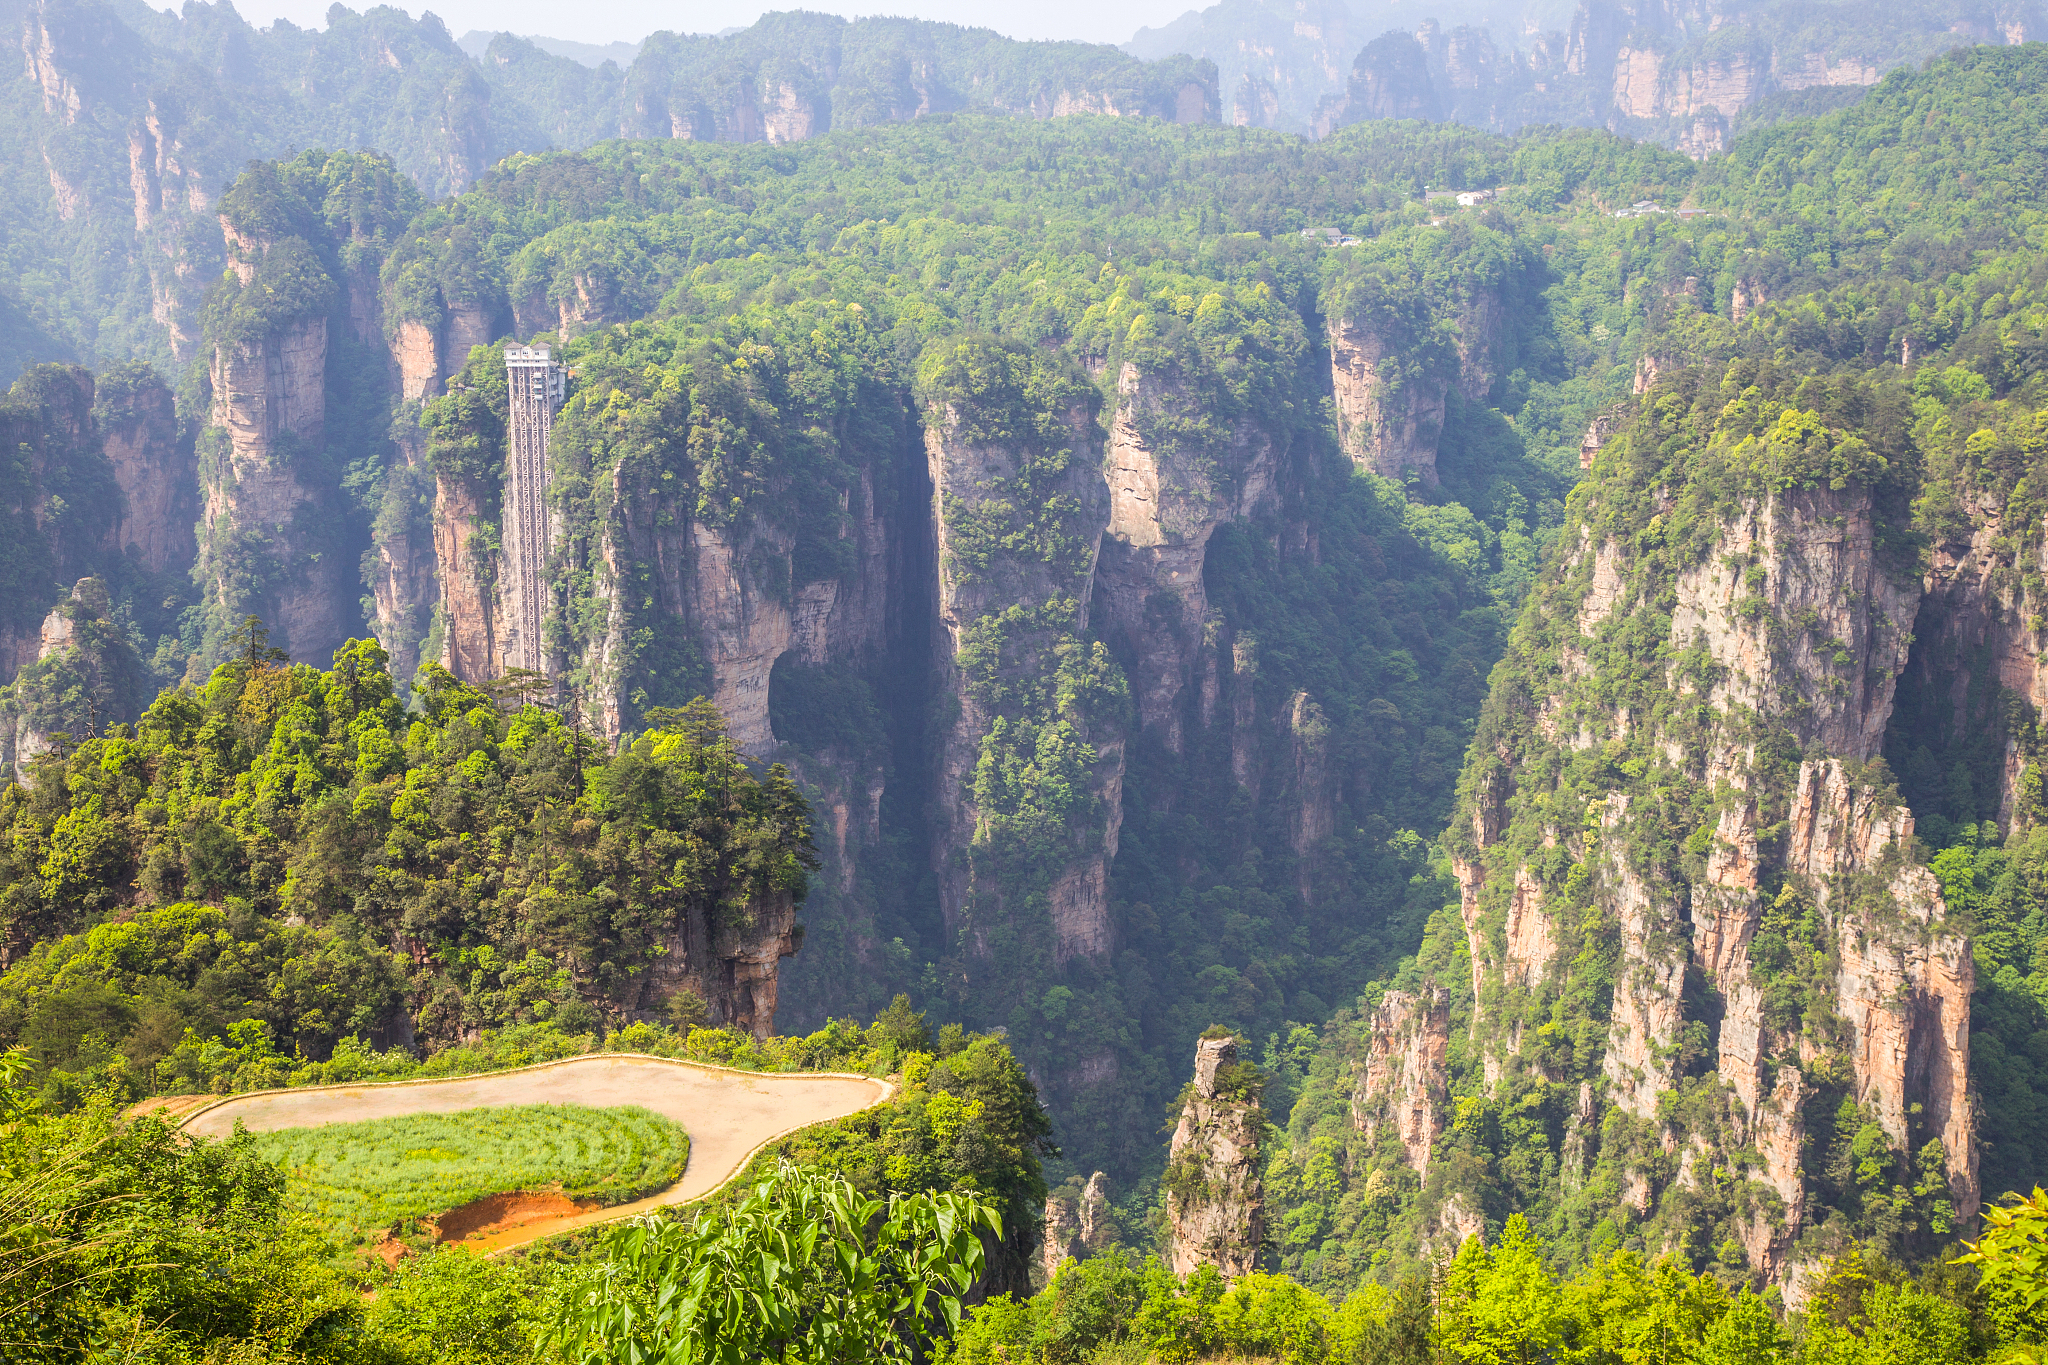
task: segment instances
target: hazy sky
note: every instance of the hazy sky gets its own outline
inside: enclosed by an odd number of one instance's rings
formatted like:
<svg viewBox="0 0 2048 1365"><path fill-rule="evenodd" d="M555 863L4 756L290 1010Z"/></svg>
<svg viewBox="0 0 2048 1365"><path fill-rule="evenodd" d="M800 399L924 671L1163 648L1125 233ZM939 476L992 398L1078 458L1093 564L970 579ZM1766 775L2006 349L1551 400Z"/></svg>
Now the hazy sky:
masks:
<svg viewBox="0 0 2048 1365"><path fill-rule="evenodd" d="M1030 3L976 3L972 0L894 0L882 5L812 0L786 0L778 5L743 0L691 0L678 4L649 3L641 0L495 0L411 0L398 6L416 15L431 8L457 37L472 29L501 30L588 42L635 41L659 29L705 33L750 24L765 11L798 8L853 16L881 13L933 19L992 28L1009 36L1026 39L1064 38L1111 43L1127 42L1140 26L1156 26L1214 0L1034 0ZM332 0L235 0L237 11L260 28L280 16L304 27L325 27L322 17ZM353 9L367 9L374 0L346 0Z"/></svg>

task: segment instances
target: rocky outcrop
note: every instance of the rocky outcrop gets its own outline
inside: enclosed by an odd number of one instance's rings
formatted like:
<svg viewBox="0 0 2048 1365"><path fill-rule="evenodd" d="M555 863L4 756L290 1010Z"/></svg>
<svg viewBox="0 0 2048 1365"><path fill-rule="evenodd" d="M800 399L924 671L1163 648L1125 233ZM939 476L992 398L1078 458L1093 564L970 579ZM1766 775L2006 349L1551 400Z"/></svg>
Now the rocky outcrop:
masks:
<svg viewBox="0 0 2048 1365"><path fill-rule="evenodd" d="M433 535L440 600L435 623L440 639L439 662L458 678L476 682L499 677L504 673L504 663L495 628L495 555L479 540L483 509L481 491L465 480L444 478L437 481Z"/></svg>
<svg viewBox="0 0 2048 1365"><path fill-rule="evenodd" d="M1397 381L1383 374L1388 362L1403 357L1404 350L1370 326L1333 318L1329 326L1332 385L1340 444L1356 464L1384 477L1399 479L1412 472L1427 486L1437 486L1436 453L1445 418L1446 384L1424 377L1407 377Z"/></svg>
<svg viewBox="0 0 2048 1365"><path fill-rule="evenodd" d="M1806 879L1835 930L1834 1002L1847 1027L1855 1098L1869 1107L1899 1150L1913 1151L1924 1134L1939 1138L1944 1149L1951 1200L1964 1220L1974 1216L1981 1198L1977 1180L1976 1118L1968 1087L1970 998L1976 981L1968 936L1947 923L1939 886L1929 869L1912 863L1913 818L1909 810L1853 783L1841 761L1802 764L1792 798L1786 865ZM1855 879L1878 881L1885 888L1882 900L1854 896Z"/></svg>
<svg viewBox="0 0 2048 1365"><path fill-rule="evenodd" d="M399 371L401 397L408 403L420 401L438 392L441 376L438 338L435 329L423 322L409 319L399 322L392 349L395 362Z"/></svg>
<svg viewBox="0 0 2048 1365"><path fill-rule="evenodd" d="M423 653L442 597L436 535L440 525L433 516L436 482L426 467L417 439L399 442L401 457L387 470L385 491L370 555L363 564L373 606L370 628L387 652L393 678L411 679L425 660ZM455 535L465 534L451 525L448 530ZM434 661L449 665L445 655Z"/></svg>
<svg viewBox="0 0 2048 1365"><path fill-rule="evenodd" d="M2043 613L2027 581L2048 567L2048 540L2035 529L2012 524L2000 500L1963 491L1956 500L1961 519L1955 531L1934 543L1913 628L1913 646L1903 686L1918 704L1918 722L1935 739L1954 743L1983 728L2002 734L2008 727L1986 699L2007 693L2040 714L2048 711L2048 631L2037 625ZM2007 828L2021 818L2021 780L2029 762L2039 761L2008 734L2003 763L1996 771L1972 774L1980 784L1996 783L1998 822ZM2032 545L2023 559L2014 554L2015 543Z"/></svg>
<svg viewBox="0 0 2048 1365"><path fill-rule="evenodd" d="M1450 1108L1447 1062L1449 1045L1448 998L1442 990L1431 986L1420 993L1388 991L1371 1017L1369 1047L1351 1102L1351 1122L1372 1144L1389 1134L1399 1142L1407 1163L1421 1175L1427 1175L1433 1144L1449 1124Z"/></svg>
<svg viewBox="0 0 2048 1365"><path fill-rule="evenodd" d="M1231 122L1234 126L1270 128L1278 126L1280 117L1279 95L1270 80L1247 73L1239 84L1233 97Z"/></svg>
<svg viewBox="0 0 2048 1365"><path fill-rule="evenodd" d="M1332 790L1330 727L1327 718L1306 691L1295 693L1288 708L1287 721L1289 744L1291 801L1288 806L1288 845L1299 861L1298 890L1305 900L1312 898L1311 877L1316 852L1335 830L1335 812Z"/></svg>
<svg viewBox="0 0 2048 1365"><path fill-rule="evenodd" d="M1435 1235L1424 1243L1433 1253L1452 1254L1472 1238L1484 1239L1486 1231L1486 1217L1463 1192L1453 1195L1440 1206L1433 1220Z"/></svg>
<svg viewBox="0 0 2048 1365"><path fill-rule="evenodd" d="M1437 453L1452 389L1471 402L1486 403L1500 379L1509 344L1508 298L1501 280L1470 283L1456 297L1430 301L1454 329L1455 351L1433 359L1410 321L1369 312L1353 315L1334 311L1327 325L1333 401L1340 444L1356 465L1391 479L1417 478L1428 488L1438 485Z"/></svg>
<svg viewBox="0 0 2048 1365"><path fill-rule="evenodd" d="M789 647L793 637L791 603L768 592L749 569L762 558L777 557L786 565L790 547L786 540L768 531L737 538L717 528L698 523L691 526L692 571L687 578L691 594L688 613L709 653L714 683L713 700L727 718L730 732L743 751L759 753L773 746L768 710L770 673L777 658Z"/></svg>
<svg viewBox="0 0 2048 1365"><path fill-rule="evenodd" d="M1229 1278L1253 1272L1265 1233L1261 1151L1265 1119L1238 1058L1237 1040L1227 1036L1198 1042L1194 1080L1186 1091L1180 1119L1172 1136L1164 1185L1169 1236L1168 1263L1177 1274L1188 1274L1201 1265L1212 1265Z"/></svg>
<svg viewBox="0 0 2048 1365"><path fill-rule="evenodd" d="M324 443L327 319L323 316L298 319L253 340L224 342L216 347L208 370L213 397L208 425L224 436L216 458L202 462L203 492L201 519L206 550L201 559L209 593L230 612L243 603L254 606L295 656L310 660L341 643L343 636L341 564L306 562L296 546L301 512L315 501L315 493L300 481L293 457L318 452ZM266 599L250 600L238 552L253 542L285 568Z"/></svg>
<svg viewBox="0 0 2048 1365"><path fill-rule="evenodd" d="M0 764L9 779L28 782L33 761L53 748L60 732L76 741L107 734L112 726L137 718L152 699L153 685L129 639L128 627L115 621L117 612L105 582L95 575L82 578L42 621L36 655L0 693Z"/></svg>
<svg viewBox="0 0 2048 1365"><path fill-rule="evenodd" d="M941 687L961 702L939 745L934 837L941 906L950 933L966 933L971 951L985 954L987 930L1025 908L1007 903L1004 885L980 870L976 851L1002 812L980 810L975 795L975 770L999 722L1008 730L987 681L977 686L963 665L963 654L978 655L997 677L1033 676L1052 665L1062 644L1086 637L1098 547L1109 509L1092 415L1078 408L1063 416L1073 447L1048 490L1022 491L1037 454L1013 445L972 439L963 413L953 407L933 414L925 434L937 540ZM1115 855L1122 811L1123 735L1083 724L1075 733L1091 754L1086 777L1090 814L1069 829L1069 852L1047 895L1052 953L1058 962L1107 953L1112 945L1106 869ZM1076 553L1066 563L1027 555L962 555L959 529L978 516L1012 516L1020 502L1050 495L1072 510L1066 529ZM1044 615L1023 623L1004 614L1016 604L1052 603Z"/></svg>
<svg viewBox="0 0 2048 1365"><path fill-rule="evenodd" d="M1055 1194L1048 1197L1044 1208L1039 1253L1039 1269L1042 1280L1049 1282L1068 1259L1080 1259L1080 1238L1077 1216L1071 1203Z"/></svg>
<svg viewBox="0 0 2048 1365"><path fill-rule="evenodd" d="M1638 1118L1654 1118L1662 1095L1672 1090L1677 1079L1676 1039L1682 1020L1682 991L1686 963L1684 953L1672 951L1683 939L1681 904L1675 897L1656 894L1619 846L1627 839L1628 793L1613 793L1601 815L1603 831L1615 831L1611 838L1603 837L1602 888L1618 924L1620 948L1602 1068L1612 1102Z"/></svg>
<svg viewBox="0 0 2048 1365"><path fill-rule="evenodd" d="M1898 673L1905 666L1920 585L1882 568L1869 499L1843 498L1820 489L1753 504L1723 528L1717 557L1678 575L1670 631L1674 648L1703 648L1719 668L1706 697L1718 709L1741 708L1784 719L1802 742L1859 762L1880 750ZM1802 622L1797 632L1773 631L1773 623Z"/></svg>
<svg viewBox="0 0 2048 1365"><path fill-rule="evenodd" d="M121 493L119 516L108 538L108 548L118 553L133 552L143 566L156 573L188 569L196 553L195 524L199 513L196 471L189 444L180 440L173 393L155 375L124 371L118 384L100 383L93 410L104 450Z"/></svg>
<svg viewBox="0 0 2048 1365"><path fill-rule="evenodd" d="M488 344L496 338L489 308L475 301L452 302L436 326L416 319L400 319L389 342L401 397L408 402L417 402L441 393L447 381L462 370L473 347Z"/></svg>
<svg viewBox="0 0 2048 1365"><path fill-rule="evenodd" d="M1315 133L1320 138L1349 123L1376 120L1417 119L1437 121L1445 115L1428 67L1426 52L1414 36L1396 29L1372 40L1357 54L1344 93L1324 100L1315 113Z"/></svg>
<svg viewBox="0 0 2048 1365"><path fill-rule="evenodd" d="M252 166L221 200L216 226L227 266L207 295L205 337L208 406L198 442L200 508L196 581L202 586L204 626L195 666L210 668L225 638L250 612L262 616L276 640L303 661L325 664L343 639L363 633L360 524L328 461L330 390L346 416L338 441L350 447L345 463L394 455L368 414L381 406L375 366L352 346L381 344L384 331L376 283L383 252L419 206L419 193L384 160L368 154L306 152L285 170L267 162ZM317 203L321 184L351 184L351 212L334 219Z"/></svg>
<svg viewBox="0 0 2048 1365"><path fill-rule="evenodd" d="M795 904L787 892L749 902L742 914L732 915L707 905L690 909L658 935L665 952L655 959L633 1004L643 1017L664 1017L674 996L689 991L706 1003L710 1024L738 1029L764 1040L772 1034L778 1000L780 960L796 954L801 939Z"/></svg>
<svg viewBox="0 0 2048 1365"><path fill-rule="evenodd" d="M1043 1238L1039 1253L1039 1264L1044 1281L1049 1281L1067 1259L1079 1260L1106 1248L1120 1237L1109 1204L1109 1183L1106 1173L1097 1170L1077 1192L1074 1181L1049 1196L1044 1209Z"/></svg>
<svg viewBox="0 0 2048 1365"><path fill-rule="evenodd" d="M1850 42L1794 15L1718 3L1667 4L1648 0L1580 0L1567 33L1525 27L1513 46L1501 47L1484 27L1460 26L1447 30L1426 18L1411 32L1392 30L1364 46L1347 72L1309 67L1305 80L1321 89L1311 122L1316 136L1369 119L1418 118L1457 121L1509 134L1533 122L1604 126L1701 156L1728 150L1737 114L1772 96L1824 87L1840 89L1873 85L1890 69L1940 55L1958 41L2009 44L2032 21L1951 23L1933 11L1917 13L1894 27L1874 46L1862 31ZM1227 56L1216 41L1187 43L1178 50L1215 57L1243 112L1257 107L1249 92L1264 66L1260 58L1286 42L1273 26L1257 36L1240 35ZM1191 18L1164 31L1196 28Z"/></svg>
<svg viewBox="0 0 2048 1365"><path fill-rule="evenodd" d="M1222 6L1190 11L1159 28L1140 28L1123 50L1150 61L1190 54L1214 63L1218 89L1230 98L1224 116L1239 126L1265 127L1300 133L1311 131L1319 102L1342 89L1365 36L1351 10L1339 0L1293 0L1281 7Z"/></svg>
<svg viewBox="0 0 2048 1365"><path fill-rule="evenodd" d="M1170 751L1180 753L1188 730L1202 719L1191 709L1209 613L1202 571L1209 539L1221 524L1251 516L1273 504L1283 450L1250 416L1237 421L1222 448L1156 447L1143 433L1157 420L1191 417L1199 404L1184 387L1125 363L1118 374L1118 404L1102 472L1108 486L1109 520L1103 535L1095 589L1099 629L1119 645L1137 706L1140 729L1157 733Z"/></svg>
<svg viewBox="0 0 2048 1365"><path fill-rule="evenodd" d="M1695 455L1648 476L1606 459L1606 445L1649 440L1649 403L1689 400L1695 374L1663 377L1633 419L1595 424L1592 475L1563 542L1572 548L1526 609L1527 657L1548 659L1541 684L1514 678L1535 723L1516 735L1486 728L1476 737L1451 842L1471 977L1433 982L1432 990L1465 992L1480 1090L1550 1086L1565 1129L1560 1178L1572 1190L1606 1179L1653 1243L1707 1170L1718 1170L1726 1230L1760 1276L1783 1283L1793 1272L1792 1249L1819 1206L1809 1135L1847 1096L1883 1127L1900 1167L1939 1140L1952 1211L1965 1218L1979 1206L1974 1110L1967 1084L1972 960L1966 933L1948 921L1934 877L1916 861L1911 818L1876 765L1924 587L1886 549L1905 501L1895 490L1780 475L1783 492L1718 501L1710 535L1675 564L1646 554L1636 529L1694 499ZM1418 1165L1444 1105L1434 1010L1390 994L1376 1017L1352 1113L1362 1129L1399 1134L1408 1165ZM1596 912L1609 1001L1577 1028L1602 1030L1597 1049L1561 1050L1552 1010L1571 990ZM1740 427L1741 458L1790 460L1790 450L1854 450L1857 433L1819 430L1777 399L1778 426ZM1578 752L1641 756L1589 783L1558 779ZM1967 551L1954 546L1929 579L1967 597ZM1656 631L1658 665L1642 675L1644 628ZM1566 1057L1598 1074L1586 1083L1560 1068Z"/></svg>

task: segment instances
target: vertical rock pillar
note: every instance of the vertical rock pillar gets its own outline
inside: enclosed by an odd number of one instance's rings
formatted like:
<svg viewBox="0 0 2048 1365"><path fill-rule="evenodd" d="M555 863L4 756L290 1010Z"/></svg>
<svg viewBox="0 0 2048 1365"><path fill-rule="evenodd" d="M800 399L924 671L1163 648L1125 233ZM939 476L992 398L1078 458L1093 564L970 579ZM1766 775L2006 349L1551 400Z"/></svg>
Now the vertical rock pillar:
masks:
<svg viewBox="0 0 2048 1365"><path fill-rule="evenodd" d="M1235 1037L1201 1039L1196 1052L1196 1074L1172 1139L1166 1177L1171 1269L1183 1276L1203 1264L1212 1264L1226 1276L1237 1277L1254 1271L1265 1231L1261 1147L1266 1126L1257 1093L1257 1073L1239 1064Z"/></svg>

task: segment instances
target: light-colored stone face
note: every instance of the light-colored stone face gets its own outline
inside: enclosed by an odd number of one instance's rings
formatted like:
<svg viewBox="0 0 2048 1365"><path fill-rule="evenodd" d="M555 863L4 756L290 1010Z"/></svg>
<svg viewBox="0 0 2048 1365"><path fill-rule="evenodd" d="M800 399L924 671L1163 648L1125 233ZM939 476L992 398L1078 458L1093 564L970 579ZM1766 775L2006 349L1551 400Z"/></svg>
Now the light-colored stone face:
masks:
<svg viewBox="0 0 2048 1365"><path fill-rule="evenodd" d="M1218 1068L1237 1061L1236 1039L1203 1039L1197 1046L1194 1091L1183 1110L1169 1147L1169 1170L1191 1166L1199 1174L1201 1194L1185 1198L1180 1193L1169 1193L1168 1220L1171 1228L1168 1261L1177 1274L1186 1274L1203 1264L1213 1265L1228 1278L1253 1271L1265 1228L1258 1106L1217 1098L1215 1081Z"/></svg>
<svg viewBox="0 0 2048 1365"><path fill-rule="evenodd" d="M1329 334L1333 391L1340 443L1355 463L1383 476L1397 479L1412 469L1429 485L1436 485L1436 445L1443 425L1446 399L1442 383L1424 377L1411 380L1392 398L1385 393L1381 366L1389 352L1385 341L1368 329L1333 321Z"/></svg>
<svg viewBox="0 0 2048 1365"><path fill-rule="evenodd" d="M1971 963L1966 937L1948 927L1934 878L1895 853L1911 843L1911 814L1850 780L1851 764L1879 752L1914 621L1970 642L1997 641L2001 606L1983 605L1971 549L1938 552L1928 582L1949 617L1930 626L1919 583L1894 579L1881 565L1867 494L1818 492L1738 509L1720 528L1719 544L1672 580L1668 609L1642 601L1632 547L1582 536L1566 568L1582 593L1559 602L1560 679L1538 718L1549 742L1583 748L1661 722L1580 695L1621 627L1643 610L1669 609L1668 655L1701 648L1716 667L1700 700L1725 718L1755 714L1798 735L1811 756L1799 768L1785 807L1760 810L1758 756L1742 727L1726 727L1696 756L1661 734L1646 737L1672 764L1687 767L1720 799L1699 871L1674 880L1644 872L1630 851L1635 824L1654 815L1620 779L1586 811L1587 831L1546 830L1545 847L1569 840L1592 872L1593 894L1621 940L1600 1084L1587 1087L1561 1153L1564 1178L1582 1181L1595 1156L1600 1102L1656 1123L1661 1098L1675 1087L1691 972L1718 994L1721 1011L1712 1064L1730 1090L1732 1140L1757 1152L1755 1212L1736 1229L1753 1267L1776 1281L1794 1273L1788 1257L1806 1218L1804 1109L1817 1089L1806 1074L1824 1041L1771 1025L1749 951L1765 910L1762 887L1784 881L1812 899L1834 943L1833 1007L1844 1023L1854 1098L1870 1107L1899 1147L1917 1141L1913 1107L1947 1151L1950 1198L1960 1212L1978 1206L1973 1109L1967 1087ZM1453 856L1472 967L1473 1026L1488 1086L1523 1066L1517 1000L1557 955L1557 935L1532 868L1501 857L1523 775L1511 766L1476 784L1467 816L1478 857ZM1414 1001L1390 996L1381 1006L1353 1107L1354 1122L1376 1136L1391 1122L1415 1165L1438 1114L1432 1017ZM1624 1203L1650 1215L1674 1182L1696 1179L1725 1157L1703 1147L1676 1152L1675 1176L1624 1170ZM1893 915L1857 909L1839 891L1845 877L1881 876ZM2034 668L2023 662L2013 681L2035 687ZM1674 672L1668 685L1682 694L1694 685ZM1488 1020L1497 999L1510 1017ZM1782 820L1767 843L1758 830Z"/></svg>
<svg viewBox="0 0 2048 1365"><path fill-rule="evenodd" d="M1897 675L1904 667L1920 595L1917 583L1895 580L1879 566L1868 502L1836 507L1824 497L1800 495L1759 505L1727 530L1714 555L1678 577L1671 630L1674 649L1702 642L1725 673L1708 698L1720 709L1736 704L1775 715L1790 713L1801 698L1812 702L1811 719L1792 722L1802 737L1848 759L1866 760L1880 750ZM1772 649L1770 625L1809 617L1814 627L1797 634L1788 653ZM1753 595L1761 597L1767 611L1746 617L1742 604ZM1761 578L1727 563L1732 556L1761 570ZM1837 652L1860 663L1850 670L1835 662Z"/></svg>
<svg viewBox="0 0 2048 1365"><path fill-rule="evenodd" d="M189 564L196 550L193 525L197 518L196 491L190 467L178 446L172 398L167 389L153 388L139 394L133 407L103 431L103 445L124 499L121 519L113 534L114 546L124 552L132 546L146 567L156 572Z"/></svg>
<svg viewBox="0 0 2048 1365"><path fill-rule="evenodd" d="M1140 419L1155 414L1177 415L1195 401L1188 392L1126 364L1118 375L1118 405L1102 467L1110 508L1097 570L1100 631L1120 641L1139 713L1139 728L1161 734L1171 752L1181 752L1186 721L1183 694L1196 683L1204 649L1212 646L1204 631L1209 609L1202 575L1208 542L1219 525L1251 516L1272 505L1280 455L1271 438L1249 418L1239 421L1222 448L1156 451L1146 442ZM1176 604L1175 620L1163 622L1156 616L1162 603Z"/></svg>
<svg viewBox="0 0 2048 1365"><path fill-rule="evenodd" d="M1365 1066L1351 1102L1352 1123L1373 1143L1389 1125L1403 1147L1409 1166L1426 1175L1434 1143L1448 1123L1448 1001L1443 991L1431 987L1422 994L1389 991L1373 1016Z"/></svg>
<svg viewBox="0 0 2048 1365"><path fill-rule="evenodd" d="M252 534L269 543L277 561L294 566L262 606L273 632L298 658L321 662L345 638L340 564L306 559L294 545L295 521L314 496L300 481L295 461L282 457L286 444L303 452L319 452L325 440L325 368L328 346L328 319L320 317L291 322L255 344L216 350L210 365L214 399L209 421L229 437L227 467L212 472L203 489L202 517L212 541ZM237 589L225 580L215 580L213 591L225 598Z"/></svg>
<svg viewBox="0 0 2048 1365"><path fill-rule="evenodd" d="M970 892L967 853L980 817L971 795L980 741L992 722L968 695L955 663L967 629L978 619L1018 602L1042 602L1071 593L1078 609L1077 629L1085 633L1109 500L1103 480L1099 436L1089 416L1076 411L1067 418L1075 450L1059 489L1080 509L1077 528L1089 549L1074 582L1037 562L998 559L985 573L963 573L952 555L947 508L984 506L1018 470L1019 452L964 440L956 413L925 426L925 447L933 494L931 522L936 532L943 685L961 699L957 717L941 742L934 856L938 866L941 910L956 933ZM1054 957L1057 962L1108 952L1113 942L1106 892L1108 860L1114 856L1120 827L1124 745L1122 733L1091 733L1085 738L1097 751L1091 779L1104 824L1054 877L1050 899Z"/></svg>

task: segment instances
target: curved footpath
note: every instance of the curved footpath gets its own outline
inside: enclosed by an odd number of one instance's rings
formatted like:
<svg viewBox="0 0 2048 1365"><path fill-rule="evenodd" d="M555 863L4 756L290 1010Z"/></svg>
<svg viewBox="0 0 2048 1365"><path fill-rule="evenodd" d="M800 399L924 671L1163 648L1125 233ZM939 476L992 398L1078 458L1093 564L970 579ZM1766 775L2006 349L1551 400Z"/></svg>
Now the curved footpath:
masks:
<svg viewBox="0 0 2048 1365"><path fill-rule="evenodd" d="M599 1054L559 1060L517 1070L443 1079L255 1092L207 1103L182 1120L185 1131L215 1137L228 1135L238 1121L254 1132L423 1113L449 1113L486 1106L553 1103L603 1107L636 1105L674 1120L686 1130L692 1144L685 1172L677 1184L641 1200L485 1231L459 1243L469 1250L493 1254L573 1230L704 1197L731 1179L760 1148L803 1127L851 1115L886 1100L894 1091L887 1081L845 1073L756 1073L635 1054Z"/></svg>

